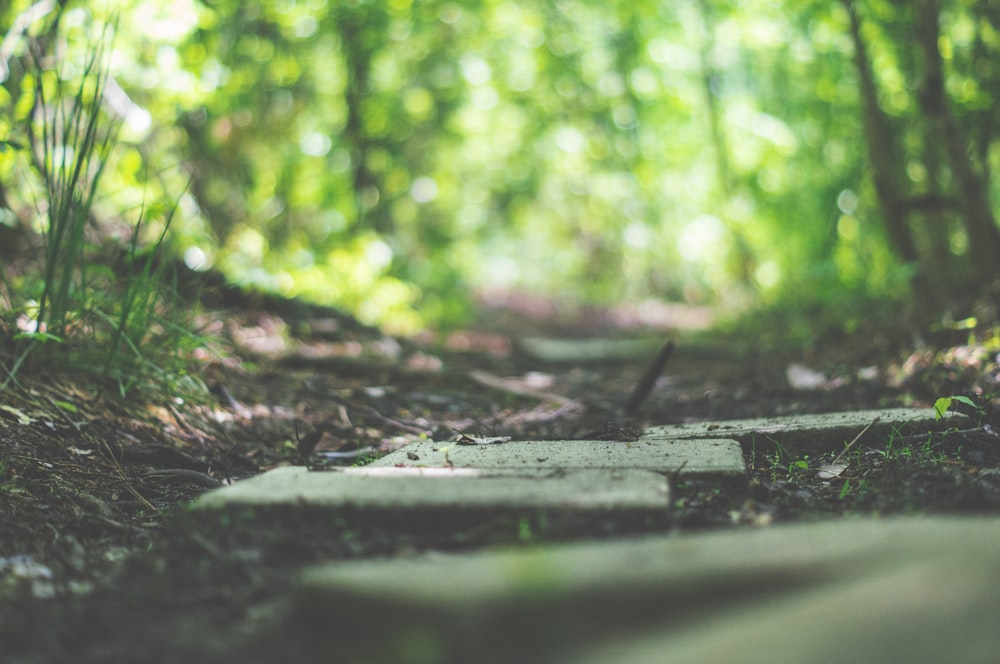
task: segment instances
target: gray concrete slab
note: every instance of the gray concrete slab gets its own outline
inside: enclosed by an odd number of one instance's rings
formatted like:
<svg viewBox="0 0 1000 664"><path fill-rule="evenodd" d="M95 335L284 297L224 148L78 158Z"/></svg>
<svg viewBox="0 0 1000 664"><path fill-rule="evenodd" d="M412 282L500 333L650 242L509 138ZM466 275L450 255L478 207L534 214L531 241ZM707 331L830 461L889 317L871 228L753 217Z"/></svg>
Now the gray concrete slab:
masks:
<svg viewBox="0 0 1000 664"><path fill-rule="evenodd" d="M275 469L254 478L205 494L194 503L196 509L238 506L304 506L391 511L486 510L502 512L524 510L622 511L639 510L665 510L670 504L668 482L662 475L646 470L604 468L568 470L549 468L490 469L447 467L410 467L370 466L319 471L290 466Z"/></svg>
<svg viewBox="0 0 1000 664"><path fill-rule="evenodd" d="M416 559L323 565L304 572L293 604L295 624L337 627L350 635L370 662L415 661L414 643L435 662L615 662L621 664L670 661L699 662L990 662L1000 650L1000 578L995 569L1000 556L1000 519L907 518L890 520L865 519L674 537L659 536L516 551L424 556ZM306 630L307 638L328 639L328 629Z"/></svg>
<svg viewBox="0 0 1000 664"><path fill-rule="evenodd" d="M643 359L652 359L667 339L660 336L655 337L622 339L596 337L582 338L564 338L524 337L517 340L518 349L527 355L540 361L556 363L563 362L587 362L620 361Z"/></svg>
<svg viewBox="0 0 1000 664"><path fill-rule="evenodd" d="M838 583L829 583L806 592L767 598L758 605L722 608L711 623L682 629L649 629L624 639L611 639L585 653L574 653L559 660L563 664L649 664L663 662L667 652L671 663L739 662L749 664L853 663L864 662L937 664L941 662L977 664L1000 660L1000 587L995 570L976 554L969 569L960 556L954 554L942 560L925 559L903 562L898 569L889 567L874 575L844 575ZM1000 556L1000 551L992 550L993 557Z"/></svg>
<svg viewBox="0 0 1000 664"><path fill-rule="evenodd" d="M799 415L754 419L721 421L650 427L645 433L643 440L660 440L734 438L745 444L775 442L790 450L806 447L810 449L838 449L858 435L867 425L873 425L866 433L866 440L877 438L886 439L891 436L906 436L968 425L967 417L954 413L948 413L941 420L937 420L932 409L895 408L853 411L824 414Z"/></svg>
<svg viewBox="0 0 1000 664"><path fill-rule="evenodd" d="M548 469L604 468L609 469L645 469L668 473L680 472L681 476L711 474L729 478L746 476L741 446L736 441L717 438L693 440L644 439L633 442L574 440L548 441L515 441L486 445L465 445L424 441L408 445L376 461L375 466L405 466L428 467Z"/></svg>

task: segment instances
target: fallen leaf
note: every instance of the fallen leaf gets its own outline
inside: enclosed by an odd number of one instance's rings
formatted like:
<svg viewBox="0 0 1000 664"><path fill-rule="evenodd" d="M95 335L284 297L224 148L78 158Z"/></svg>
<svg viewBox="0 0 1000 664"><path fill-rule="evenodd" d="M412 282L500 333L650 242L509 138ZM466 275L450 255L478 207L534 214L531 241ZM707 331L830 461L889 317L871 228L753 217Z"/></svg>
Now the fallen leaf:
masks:
<svg viewBox="0 0 1000 664"><path fill-rule="evenodd" d="M817 477L820 479L832 479L838 477L848 468L847 464L832 463L820 466L817 472Z"/></svg>
<svg viewBox="0 0 1000 664"><path fill-rule="evenodd" d="M462 445L487 445L505 443L511 440L511 436L479 437L474 437L463 433L459 437L456 441L457 444Z"/></svg>
<svg viewBox="0 0 1000 664"><path fill-rule="evenodd" d="M4 404L0 404L0 410L3 410L17 420L19 424L26 425L31 424L34 420L23 411L12 406Z"/></svg>

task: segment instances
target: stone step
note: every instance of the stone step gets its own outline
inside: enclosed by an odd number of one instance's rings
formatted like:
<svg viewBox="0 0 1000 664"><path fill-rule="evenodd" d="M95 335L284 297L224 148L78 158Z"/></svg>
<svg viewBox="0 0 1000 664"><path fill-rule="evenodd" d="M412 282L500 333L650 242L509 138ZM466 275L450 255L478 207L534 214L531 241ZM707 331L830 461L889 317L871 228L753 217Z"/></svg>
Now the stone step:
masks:
<svg viewBox="0 0 1000 664"><path fill-rule="evenodd" d="M412 443L368 466L316 471L300 467L283 467L204 495L195 502L195 509L255 507L260 508L316 508L345 512L370 512L372 516L451 520L465 528L471 516L482 519L499 517L531 519L543 514L552 533L572 527L565 517L593 517L617 522L619 531L668 522L671 503L670 479L676 476L695 476L730 485L745 486L746 476L741 448L736 441L714 439L682 441L660 440L627 442L591 441L516 441L485 445L464 445L426 441Z"/></svg>
<svg viewBox="0 0 1000 664"><path fill-rule="evenodd" d="M541 441L516 441L468 445L419 440L365 467L311 472L303 468L279 468L252 479L206 494L195 504L199 508L246 505L281 505L304 504L326 508L413 511L437 511L446 508L514 513L531 508L607 512L615 510L658 510L670 505L669 477L695 477L739 487L746 481L742 446L775 445L787 450L841 448L867 427L868 440L880 440L957 426L965 419L951 414L938 422L927 409L893 409L653 427L635 442L571 440Z"/></svg>
<svg viewBox="0 0 1000 664"><path fill-rule="evenodd" d="M487 518L540 520L549 524L550 534L573 531L582 518L617 524L616 532L631 532L669 523L672 477L696 478L739 490L747 487L741 442L745 448L769 444L788 450L841 448L868 426L869 442L959 425L964 418L951 415L938 422L927 410L898 409L669 426L651 428L636 442L570 440L554 441L512 441L468 445L427 441L414 442L366 467L318 471L301 468L279 468L252 479L204 495L195 503L195 509L255 507L309 508L386 516L464 524Z"/></svg>
<svg viewBox="0 0 1000 664"><path fill-rule="evenodd" d="M753 446L780 446L785 451L793 453L840 450L869 426L860 442L880 441L885 442L895 438L918 435L963 426L969 426L967 416L952 412L946 413L943 418L937 419L932 409L892 408L818 414L796 415L754 419L720 421L650 427L645 433L644 440L668 440L729 438L737 440L747 449Z"/></svg>
<svg viewBox="0 0 1000 664"><path fill-rule="evenodd" d="M412 559L328 564L304 572L295 595L291 621L317 649L351 662L351 647L369 662L613 662L624 664L668 661L675 662L993 662L1000 649L1000 576L995 571L1000 555L1000 519L901 518L891 520L863 519L676 537L657 536L516 551L427 555Z"/></svg>
<svg viewBox="0 0 1000 664"><path fill-rule="evenodd" d="M659 435L654 437L644 436L633 442L576 440L509 441L495 444L469 445L424 441L413 443L378 460L372 465L381 466L540 469L600 468L615 469L644 469L667 473L679 472L684 475L744 476L745 468L740 445L735 441L718 437L693 440L675 440Z"/></svg>
<svg viewBox="0 0 1000 664"><path fill-rule="evenodd" d="M308 506L362 510L404 512L450 510L515 511L565 509L588 511L664 510L671 504L667 479L658 473L630 468L586 468L566 469L549 467L505 468L371 466L314 471L302 467L281 467L256 477L204 495L195 502L198 509L247 506Z"/></svg>

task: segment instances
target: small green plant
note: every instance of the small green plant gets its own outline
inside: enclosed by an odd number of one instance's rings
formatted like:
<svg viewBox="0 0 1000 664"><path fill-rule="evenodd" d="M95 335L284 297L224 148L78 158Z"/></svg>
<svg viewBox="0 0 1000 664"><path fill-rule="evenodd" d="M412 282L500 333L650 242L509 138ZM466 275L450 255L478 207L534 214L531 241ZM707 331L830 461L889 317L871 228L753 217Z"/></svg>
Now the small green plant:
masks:
<svg viewBox="0 0 1000 664"><path fill-rule="evenodd" d="M533 531L530 519L525 518L521 518L518 523L518 539L523 543L531 542L533 538Z"/></svg>
<svg viewBox="0 0 1000 664"><path fill-rule="evenodd" d="M352 465L355 467L367 466L375 462L379 457L375 452L374 452L360 456Z"/></svg>
<svg viewBox="0 0 1000 664"><path fill-rule="evenodd" d="M950 396L948 397L942 397L937 399L934 404L935 415L937 420L941 420L949 409L953 406L955 402L961 403L975 410L978 414L982 415L983 411L970 398L963 396Z"/></svg>
<svg viewBox="0 0 1000 664"><path fill-rule="evenodd" d="M79 306L79 299L87 285L87 273L85 232L102 175L109 158L117 127L101 124L100 106L107 79L105 43L101 42L89 56L78 87L73 93L67 93L58 74L45 71L38 63L34 82L35 108L41 135L37 137L34 123L29 121L28 131L33 143L41 148L40 165L47 198L46 212L47 224L43 233L43 286L37 307L37 327L25 336L42 331L57 338L66 338ZM54 91L46 91L51 83Z"/></svg>
<svg viewBox="0 0 1000 664"><path fill-rule="evenodd" d="M913 445L904 440L899 430L894 427L881 449L876 449L875 452L885 460L892 462L907 460L913 456Z"/></svg>
<svg viewBox="0 0 1000 664"><path fill-rule="evenodd" d="M809 468L808 456L794 461L789 464L788 468L789 476L795 472L799 472L808 470Z"/></svg>
<svg viewBox="0 0 1000 664"><path fill-rule="evenodd" d="M856 503L863 500L864 496L872 491L872 486L868 479L863 478L853 481L848 477L845 481L838 494L838 499L842 501L851 498Z"/></svg>

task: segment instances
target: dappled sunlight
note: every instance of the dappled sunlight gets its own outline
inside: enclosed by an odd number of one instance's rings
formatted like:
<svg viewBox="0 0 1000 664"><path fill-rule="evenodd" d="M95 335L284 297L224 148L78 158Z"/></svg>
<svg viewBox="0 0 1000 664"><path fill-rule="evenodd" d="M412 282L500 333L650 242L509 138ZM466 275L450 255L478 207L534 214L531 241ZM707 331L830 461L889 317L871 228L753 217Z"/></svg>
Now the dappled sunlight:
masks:
<svg viewBox="0 0 1000 664"><path fill-rule="evenodd" d="M963 537L982 544L971 517L1000 513L1000 231L997 221L1000 19L982 3L589 0L462 2L455 0L121 0L13 0L0 6L0 643L12 661L315 661L539 662L624 651L655 636L654 662L705 621L753 605L733 653L773 617L775 653L790 622L770 605L818 580L858 582L856 537L842 552L808 537L836 520L848 533L867 522L876 555L900 552L886 517L909 514L941 526L961 516ZM655 555L651 580L622 562L636 557L631 536L679 550L694 542L769 543L767 532L805 538L765 552L774 574L730 574L742 548L688 567ZM849 639L858 662L871 643L912 645L896 624L860 615L841 623L873 638L832 629L818 648L813 621L800 623L804 651L829 654ZM910 565L931 623L981 626L943 570ZM585 549L588 563L568 577L559 565ZM478 566L503 559L535 561L523 569ZM477 562L456 578L454 561ZM359 581L358 594L329 594ZM976 573L996 565L987 551Z"/></svg>
<svg viewBox="0 0 1000 664"><path fill-rule="evenodd" d="M101 210L155 205L172 211L171 245L191 268L218 266L232 282L343 307L398 332L457 323L470 315L471 292L493 287L611 307L655 301L701 307L764 304L801 292L827 293L842 286L871 297L897 297L902 283L924 278L914 259L956 282L990 272L983 245L948 191L965 172L923 148L936 142L934 126L920 131L922 65L895 36L914 33L918 18L903 8L880 7L856 18L865 30L857 35L846 7L747 2L728 5L576 2L542 6L519 2L474 8L446 1L375 3L361 8L333 3L219 2L210 5L134 0L118 8L69 5L64 17L59 73L70 79L84 77L87 42L113 17L118 25L105 95L109 114L122 122L122 152L108 168ZM988 119L987 55L976 50L985 27L971 10L954 10L940 23L939 56L946 71L945 89L959 116L975 124ZM872 121L863 68L871 69L880 112L898 124L901 178L872 172L868 127ZM885 194L872 185L873 178L900 185L902 224L886 219ZM24 167L24 154L0 149L0 176ZM24 114L25 103L6 80L1 103ZM4 124L0 139L21 145L15 126ZM51 16L24 15L39 30ZM865 60L854 59L862 33ZM10 53L23 59L23 43ZM17 69L26 86L33 77ZM987 148L971 159L989 159Z"/></svg>

